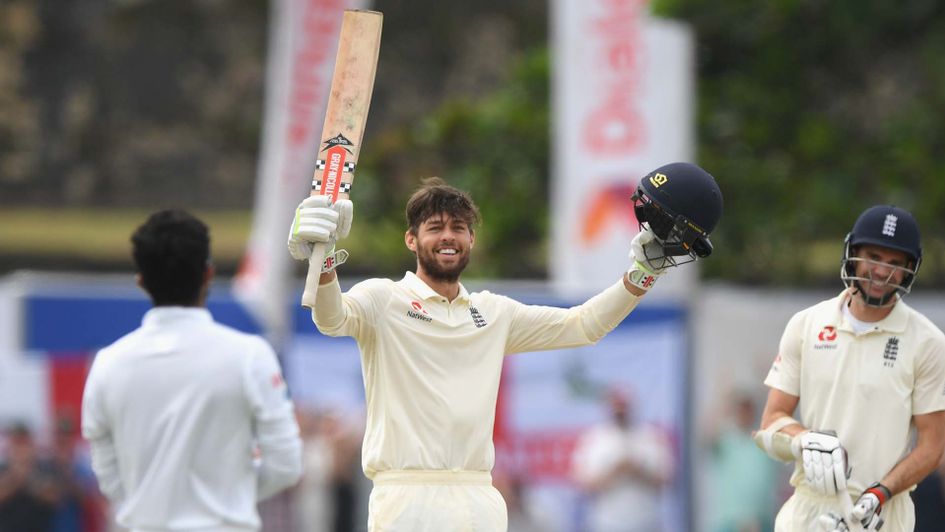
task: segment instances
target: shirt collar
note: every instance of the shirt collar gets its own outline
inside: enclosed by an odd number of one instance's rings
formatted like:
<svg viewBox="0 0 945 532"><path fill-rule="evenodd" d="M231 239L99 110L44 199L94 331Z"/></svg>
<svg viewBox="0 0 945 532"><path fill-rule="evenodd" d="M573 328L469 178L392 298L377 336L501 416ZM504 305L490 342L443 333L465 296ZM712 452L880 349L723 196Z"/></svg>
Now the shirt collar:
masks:
<svg viewBox="0 0 945 532"><path fill-rule="evenodd" d="M901 333L905 331L908 320L908 307L900 298L894 305L890 313L882 320L875 322L876 330L893 333ZM842 307L847 304L851 297L855 297L855 288L846 288L837 298L839 304L836 306L837 316L836 320L842 330L853 331L853 329L843 318Z"/></svg>
<svg viewBox="0 0 945 532"><path fill-rule="evenodd" d="M209 311L204 307L163 306L151 308L144 316L142 320L142 326L154 326L183 321L206 322L211 322L213 319Z"/></svg>
<svg viewBox="0 0 945 532"><path fill-rule="evenodd" d="M440 301L444 297L438 293L417 276L414 272L407 271L402 281L413 293L423 300L435 299ZM465 287L460 282L459 287L459 292L454 301L469 301L469 294Z"/></svg>

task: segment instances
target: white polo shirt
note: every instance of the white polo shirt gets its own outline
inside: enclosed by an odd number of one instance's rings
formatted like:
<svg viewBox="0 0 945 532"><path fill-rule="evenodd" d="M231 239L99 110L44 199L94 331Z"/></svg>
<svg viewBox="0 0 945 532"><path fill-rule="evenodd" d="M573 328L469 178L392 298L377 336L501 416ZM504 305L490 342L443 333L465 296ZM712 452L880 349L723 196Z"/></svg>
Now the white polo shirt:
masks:
<svg viewBox="0 0 945 532"><path fill-rule="evenodd" d="M115 505L117 523L134 531L234 531L259 530L260 522L256 507L257 501L295 483L301 475L301 440L291 404L274 351L262 338L243 333L214 322L207 309L190 307L158 307L147 312L140 327L99 352L95 358L84 389L82 412L82 433L91 445L92 465L102 490ZM258 451L258 462L252 457Z"/></svg>
<svg viewBox="0 0 945 532"><path fill-rule="evenodd" d="M359 343L366 396L367 416L363 452L364 473L372 479L377 472L392 470L418 470L491 471L494 464L493 429L503 355L520 352L573 347L595 343L620 323L639 301L620 281L582 305L569 309L527 305L486 291L470 294L461 285L459 295L451 303L409 271L400 282L376 278L361 282L342 295L337 281L320 286L313 317L320 331L328 336L352 336Z"/></svg>
<svg viewBox="0 0 945 532"><path fill-rule="evenodd" d="M869 485L882 479L910 450L912 416L945 410L945 334L924 316L901 301L897 302L888 316L875 324L876 328L858 335L843 316L842 305L846 305L852 291L846 290L838 296L797 313L789 322L782 337L778 354L765 381L766 385L800 398L800 422L810 429L835 430L843 446L847 449L852 471L848 485L851 492L859 493ZM803 481L804 475L800 465L796 465L790 484L796 486Z"/></svg>

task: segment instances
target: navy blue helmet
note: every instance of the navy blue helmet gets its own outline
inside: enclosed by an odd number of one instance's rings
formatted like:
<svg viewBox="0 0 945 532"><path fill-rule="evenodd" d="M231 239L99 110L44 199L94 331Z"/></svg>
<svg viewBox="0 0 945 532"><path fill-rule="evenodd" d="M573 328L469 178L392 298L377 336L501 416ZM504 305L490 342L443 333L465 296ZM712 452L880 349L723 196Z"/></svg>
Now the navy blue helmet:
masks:
<svg viewBox="0 0 945 532"><path fill-rule="evenodd" d="M890 304L894 299L910 291L922 259L919 228L915 219L907 210L891 205L876 205L865 210L856 221L852 229L846 236L841 264L841 278L846 286L855 286L868 305L880 307ZM905 253L910 261L908 267L902 268L905 272L902 282L898 284L890 283L894 289L881 298L867 296L860 283L888 281L856 276L856 264L866 259L856 257L857 247L864 244L873 245Z"/></svg>
<svg viewBox="0 0 945 532"><path fill-rule="evenodd" d="M633 197L636 219L640 224L647 223L662 245L666 257L674 265L690 261L677 262L671 258L677 256L689 256L691 260L709 256L713 249L709 236L716 226L722 214L722 194L714 178L702 168L692 163L677 162L661 166L642 178Z"/></svg>

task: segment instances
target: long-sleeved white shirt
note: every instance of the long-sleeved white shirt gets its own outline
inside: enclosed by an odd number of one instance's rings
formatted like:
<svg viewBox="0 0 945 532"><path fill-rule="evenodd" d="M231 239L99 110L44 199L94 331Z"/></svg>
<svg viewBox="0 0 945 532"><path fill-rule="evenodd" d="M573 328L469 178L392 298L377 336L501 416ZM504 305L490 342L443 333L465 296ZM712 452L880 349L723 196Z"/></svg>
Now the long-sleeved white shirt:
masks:
<svg viewBox="0 0 945 532"><path fill-rule="evenodd" d="M259 530L260 522L255 503L295 483L301 475L301 443L298 426L276 356L264 339L215 323L207 309L191 307L157 307L146 313L141 327L100 351L92 364L84 391L82 411L82 433L91 445L92 465L103 492L117 506L117 523L134 531L234 531Z"/></svg>
<svg viewBox="0 0 945 532"><path fill-rule="evenodd" d="M320 287L313 317L320 331L330 336L353 336L359 344L366 395L367 417L362 459L365 473L371 479L379 472L391 470L442 470L491 471L494 464L493 429L499 381L504 354L573 347L594 344L621 322L639 301L620 281L583 304L569 309L524 304L486 291L469 294L461 285L458 297L449 302L409 271L400 282L376 278L357 284L343 295L336 280Z"/></svg>

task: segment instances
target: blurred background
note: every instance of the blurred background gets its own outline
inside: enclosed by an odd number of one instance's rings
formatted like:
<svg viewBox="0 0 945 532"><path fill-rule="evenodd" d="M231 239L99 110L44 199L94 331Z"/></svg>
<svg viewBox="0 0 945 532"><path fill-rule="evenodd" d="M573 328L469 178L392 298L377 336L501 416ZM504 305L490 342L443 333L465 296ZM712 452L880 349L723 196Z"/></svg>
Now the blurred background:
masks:
<svg viewBox="0 0 945 532"><path fill-rule="evenodd" d="M625 268L629 241L637 230L629 199L639 177L667 161L693 160L717 177L726 202L712 257L667 276L638 311L595 348L511 357L506 365L496 425L496 483L507 497L514 530L588 530L602 492L579 471L589 455L594 427L618 420L667 453L650 456L633 482L639 505L656 508L660 530L675 531L767 530L788 490L786 469L770 461L748 441L767 394L762 383L790 315L840 291L839 262L844 236L864 207L891 202L915 213L923 233L924 261L910 303L944 328L945 206L945 4L932 0L800 0L773 2L670 0L480 0L475 2L320 0L80 0L4 0L0 5L0 359L0 464L38 461L60 472L46 499L34 502L37 519L58 530L103 531L110 522L76 431L85 371L96 350L136 327L149 302L134 288L129 236L151 211L170 206L189 209L209 223L219 278L209 305L217 320L268 336L280 354L307 439L307 475L299 487L261 505L267 531L363 530L367 485L358 463L363 397L354 342L322 338L297 306L304 265L290 264L283 245L293 209L308 189L317 152L327 86L342 9L356 7L383 11L384 27L376 84L352 196L357 210L342 274L345 286L369 276L399 278L414 262L402 243L405 201L424 176L438 175L471 192L484 214L465 284L537 303L570 306L608 284ZM944 504L938 491L917 508L941 512ZM0 497L0 529L9 504Z"/></svg>

